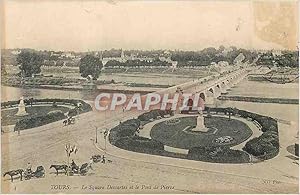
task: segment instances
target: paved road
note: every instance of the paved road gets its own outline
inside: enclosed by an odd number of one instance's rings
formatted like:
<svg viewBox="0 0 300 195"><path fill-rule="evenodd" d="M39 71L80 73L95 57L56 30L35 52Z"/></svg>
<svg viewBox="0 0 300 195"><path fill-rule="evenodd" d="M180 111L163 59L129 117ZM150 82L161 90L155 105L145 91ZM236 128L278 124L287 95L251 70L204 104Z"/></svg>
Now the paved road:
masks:
<svg viewBox="0 0 300 195"><path fill-rule="evenodd" d="M107 156L114 162L107 164L95 164L92 174L84 177L74 176L71 179L64 175L55 176L52 171L48 169L51 164L58 164L66 162L66 155L64 150L64 146L68 141L76 144L79 150L77 154L72 157L78 163L88 162L89 157L94 154L103 154L100 148L104 148L104 139L100 135L98 140L99 144L95 147L94 140L95 134L94 125L102 128L117 125L119 120L115 114L106 114L107 122L103 120L105 114L95 111L78 116L80 117L76 124L68 127L63 127L61 121L33 129L27 130L22 132L21 137L16 134L4 134L2 137L3 158L2 165L2 172L12 169L21 167L25 167L27 162L31 162L33 166L42 165L46 167L46 177L42 179L36 179L22 182L17 181L12 184L6 178L3 183L3 192L7 192L8 188L12 192L20 193L31 192L49 192L53 193L58 190L51 190L51 185L64 184L68 184L74 187L70 190L61 190L62 192L75 193L93 192L93 190L81 190L82 184L89 185L123 185L127 186L134 185L165 185L174 186L174 189L162 190L158 192L166 192L179 193L184 192L213 193L220 192L224 193L236 192L263 193L292 192L296 193L298 189L297 180L297 174L290 174L287 170L275 168L272 162L276 162L279 157L269 161L258 164L250 165L226 165L183 160L157 156L152 156L125 151L114 147L107 143ZM97 190L98 193L116 193L121 191L116 189L112 190ZM129 113L123 114L119 111L119 117L132 118ZM157 189L144 189L140 192L157 192ZM294 166L291 170L295 170Z"/></svg>

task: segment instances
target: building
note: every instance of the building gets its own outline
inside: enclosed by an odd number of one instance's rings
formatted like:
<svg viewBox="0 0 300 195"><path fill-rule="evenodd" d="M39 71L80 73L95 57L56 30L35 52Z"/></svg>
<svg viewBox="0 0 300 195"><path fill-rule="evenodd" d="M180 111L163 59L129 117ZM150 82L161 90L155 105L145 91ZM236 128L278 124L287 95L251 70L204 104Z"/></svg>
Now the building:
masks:
<svg viewBox="0 0 300 195"><path fill-rule="evenodd" d="M154 58L146 57L137 57L136 55L132 54L129 56L125 55L124 51L122 50L121 49L121 53L120 57L104 57L103 59L102 55L102 51L99 55L99 51L98 53L97 51L95 55L101 58L103 66L105 66L105 65L108 61L112 61L113 60L117 61L121 63L124 63L129 60L137 60L149 62L153 62L154 60Z"/></svg>

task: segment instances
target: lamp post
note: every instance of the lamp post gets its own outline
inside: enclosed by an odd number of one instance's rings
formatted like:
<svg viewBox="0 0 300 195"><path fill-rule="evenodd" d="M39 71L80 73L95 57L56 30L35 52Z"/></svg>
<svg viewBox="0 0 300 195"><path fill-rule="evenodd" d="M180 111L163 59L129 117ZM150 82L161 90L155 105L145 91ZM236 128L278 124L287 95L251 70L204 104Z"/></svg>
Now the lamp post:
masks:
<svg viewBox="0 0 300 195"><path fill-rule="evenodd" d="M106 139L108 134L108 130L106 127L104 130L100 131L100 135L101 134L103 133L104 137L104 142L105 140L104 146L104 150L106 153ZM98 135L97 137L98 133L98 128L96 127L95 126L96 130L96 134L95 143L99 142L98 141Z"/></svg>
<svg viewBox="0 0 300 195"><path fill-rule="evenodd" d="M105 146L105 150L104 148L105 152L106 154L106 142L107 138L106 140L108 133L108 129L105 129L104 134Z"/></svg>
<svg viewBox="0 0 300 195"><path fill-rule="evenodd" d="M99 142L97 140L98 135L97 137L97 132L98 128L96 126L95 129L96 132L95 133L96 138L95 139L95 143Z"/></svg>

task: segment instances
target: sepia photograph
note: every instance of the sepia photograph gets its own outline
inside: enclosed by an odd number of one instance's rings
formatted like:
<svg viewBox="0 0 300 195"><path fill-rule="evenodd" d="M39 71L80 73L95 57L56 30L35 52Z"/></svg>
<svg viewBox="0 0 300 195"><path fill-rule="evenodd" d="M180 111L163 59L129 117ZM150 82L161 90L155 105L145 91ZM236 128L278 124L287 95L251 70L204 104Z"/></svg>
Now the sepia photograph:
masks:
<svg viewBox="0 0 300 195"><path fill-rule="evenodd" d="M4 0L0 2L1 90L1 194L299 194L299 1L294 0L92 0Z"/></svg>

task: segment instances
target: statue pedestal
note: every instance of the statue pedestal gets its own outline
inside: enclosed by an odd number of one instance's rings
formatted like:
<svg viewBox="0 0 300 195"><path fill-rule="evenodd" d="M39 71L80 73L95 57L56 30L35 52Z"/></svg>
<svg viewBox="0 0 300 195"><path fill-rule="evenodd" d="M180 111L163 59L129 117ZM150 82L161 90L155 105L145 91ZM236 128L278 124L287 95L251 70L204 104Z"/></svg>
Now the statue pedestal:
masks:
<svg viewBox="0 0 300 195"><path fill-rule="evenodd" d="M209 129L205 127L204 122L204 118L202 114L202 113L199 115L197 115L197 126L193 129L190 131L199 132L207 132Z"/></svg>
<svg viewBox="0 0 300 195"><path fill-rule="evenodd" d="M18 113L17 111L16 116L23 116L28 115L28 114L25 109L25 106L24 101L22 96L20 99L20 102L18 106Z"/></svg>

